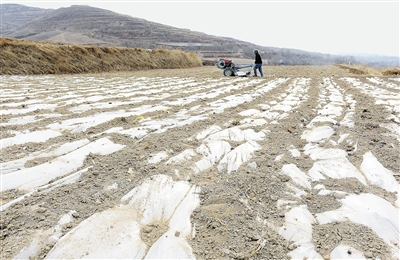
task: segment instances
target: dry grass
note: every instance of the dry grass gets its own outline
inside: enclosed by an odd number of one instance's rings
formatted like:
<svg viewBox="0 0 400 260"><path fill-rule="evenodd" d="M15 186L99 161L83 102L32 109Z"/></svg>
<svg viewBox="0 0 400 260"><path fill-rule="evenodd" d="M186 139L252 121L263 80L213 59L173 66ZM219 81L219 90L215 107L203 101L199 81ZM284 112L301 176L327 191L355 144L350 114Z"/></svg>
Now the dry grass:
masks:
<svg viewBox="0 0 400 260"><path fill-rule="evenodd" d="M148 50L137 48L109 47L86 46L74 45L59 45L54 43L33 41L20 40L0 37L0 75L22 75L45 74L61 74L90 73L152 69L170 69L200 67L202 62L195 52L186 52L175 50Z"/></svg>
<svg viewBox="0 0 400 260"><path fill-rule="evenodd" d="M400 68L389 68L387 69L386 69L382 71L382 75L387 76L400 76Z"/></svg>
<svg viewBox="0 0 400 260"><path fill-rule="evenodd" d="M384 70L380 70L366 66L360 65L345 65L341 64L343 65L338 65L340 68L348 70L351 73L360 75L373 76L399 76L400 74L400 68L388 68Z"/></svg>

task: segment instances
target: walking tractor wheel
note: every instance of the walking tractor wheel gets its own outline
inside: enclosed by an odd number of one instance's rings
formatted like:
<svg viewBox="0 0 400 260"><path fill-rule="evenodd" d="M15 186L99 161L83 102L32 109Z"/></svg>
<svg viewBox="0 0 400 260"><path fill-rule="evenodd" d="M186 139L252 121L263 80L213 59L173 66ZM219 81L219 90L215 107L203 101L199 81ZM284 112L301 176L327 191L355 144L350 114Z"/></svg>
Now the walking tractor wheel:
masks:
<svg viewBox="0 0 400 260"><path fill-rule="evenodd" d="M218 68L222 69L225 68L226 64L227 63L223 60L220 60L217 64Z"/></svg>
<svg viewBox="0 0 400 260"><path fill-rule="evenodd" d="M224 71L224 75L227 76L233 76L234 75L234 71L232 69L228 68L227 67Z"/></svg>

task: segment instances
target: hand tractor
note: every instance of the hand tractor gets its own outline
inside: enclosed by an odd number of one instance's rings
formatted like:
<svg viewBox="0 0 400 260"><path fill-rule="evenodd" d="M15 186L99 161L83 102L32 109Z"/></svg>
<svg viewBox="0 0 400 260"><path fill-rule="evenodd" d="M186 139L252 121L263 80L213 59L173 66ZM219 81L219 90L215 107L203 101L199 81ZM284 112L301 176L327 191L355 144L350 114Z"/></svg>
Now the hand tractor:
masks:
<svg viewBox="0 0 400 260"><path fill-rule="evenodd" d="M252 63L251 65L240 65L238 66L234 64L232 60L226 59L222 59L222 57L219 61L218 60L217 67L224 70L223 72L224 76L239 76L246 77L251 75L251 69L248 71L240 71L240 69L247 68L251 68L253 67Z"/></svg>

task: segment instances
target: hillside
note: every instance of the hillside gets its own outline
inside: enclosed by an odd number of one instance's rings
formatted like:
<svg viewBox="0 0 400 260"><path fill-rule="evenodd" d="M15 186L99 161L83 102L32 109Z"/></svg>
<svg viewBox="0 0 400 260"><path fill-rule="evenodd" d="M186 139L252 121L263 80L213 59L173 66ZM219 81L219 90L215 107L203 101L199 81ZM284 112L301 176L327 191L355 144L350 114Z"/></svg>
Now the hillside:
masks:
<svg viewBox="0 0 400 260"><path fill-rule="evenodd" d="M104 44L128 47L159 48L169 43L184 42L209 43L218 41L217 37L209 36L205 34L177 28L152 22L142 19L116 13L108 10L82 5L72 5L71 7L57 9L35 21L25 25L13 32L6 34L7 37L22 38L30 40L49 40L61 43L90 44Z"/></svg>
<svg viewBox="0 0 400 260"><path fill-rule="evenodd" d="M2 36L5 32L9 32L18 28L35 20L40 18L53 11L53 9L46 9L31 7L15 4L0 4L0 13L1 19L0 28Z"/></svg>
<svg viewBox="0 0 400 260"><path fill-rule="evenodd" d="M4 36L12 38L32 40L42 40L65 44L73 44L103 46L117 46L133 48L154 49L177 49L187 51L195 51L203 61L214 63L221 57L226 57L247 63L253 59L253 49L259 49L267 65L278 65L282 63L286 65L320 65L343 64L361 64L381 69L389 67L399 67L399 57L372 56L368 57L362 57L351 55L334 55L303 51L302 50L263 46L241 40L228 37L219 37L200 32L192 31L188 29L177 28L117 13L107 10L84 5L73 5L67 8L60 8L55 10L35 8L19 5L1 4L3 18Z"/></svg>
<svg viewBox="0 0 400 260"><path fill-rule="evenodd" d="M164 49L176 49L188 51L194 51L204 60L215 61L221 56L236 59L253 59L253 52L255 48L259 49L265 60L270 65L278 65L283 61L288 65L320 65L327 64L348 63L349 57L307 52L300 50L261 46L240 40L231 38L214 36L199 32L164 25L98 8L81 5L74 5L67 8L60 8L40 17L36 20L4 34L5 37L33 40L42 40L55 42L63 44L73 44L107 46L118 46L149 49L157 48Z"/></svg>
<svg viewBox="0 0 400 260"><path fill-rule="evenodd" d="M75 45L60 45L55 43L32 41L21 40L5 38L0 38L0 75L22 75L45 74L62 74L85 73L92 73L118 71L126 71L150 69L172 69L197 67L202 66L202 62L195 52L186 52L178 50L149 49L102 46L104 47Z"/></svg>

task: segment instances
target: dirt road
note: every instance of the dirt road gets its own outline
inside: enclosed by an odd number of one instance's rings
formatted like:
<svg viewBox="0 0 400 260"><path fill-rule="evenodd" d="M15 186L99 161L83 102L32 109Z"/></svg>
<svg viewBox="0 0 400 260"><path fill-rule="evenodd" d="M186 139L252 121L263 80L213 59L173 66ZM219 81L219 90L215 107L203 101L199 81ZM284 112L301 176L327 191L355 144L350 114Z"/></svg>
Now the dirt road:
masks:
<svg viewBox="0 0 400 260"><path fill-rule="evenodd" d="M216 66L181 70L160 70L86 75L2 76L1 85L2 105L1 138L1 259L78 259L143 258L184 259L399 259L400 79L393 77L358 76L334 66L264 67L265 77L224 77Z"/></svg>

